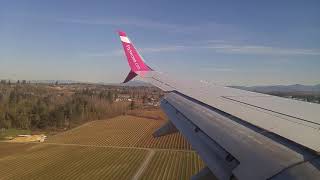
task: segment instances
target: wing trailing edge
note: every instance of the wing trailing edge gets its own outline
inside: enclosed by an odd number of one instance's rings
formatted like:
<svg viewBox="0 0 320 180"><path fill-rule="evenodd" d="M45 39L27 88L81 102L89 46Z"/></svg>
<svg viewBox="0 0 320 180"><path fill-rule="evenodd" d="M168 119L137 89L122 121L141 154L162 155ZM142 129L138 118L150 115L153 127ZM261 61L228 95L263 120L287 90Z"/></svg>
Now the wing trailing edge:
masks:
<svg viewBox="0 0 320 180"><path fill-rule="evenodd" d="M158 129L153 133L153 137L159 137L175 133L179 132L178 131L174 124L170 121L168 121L168 122Z"/></svg>

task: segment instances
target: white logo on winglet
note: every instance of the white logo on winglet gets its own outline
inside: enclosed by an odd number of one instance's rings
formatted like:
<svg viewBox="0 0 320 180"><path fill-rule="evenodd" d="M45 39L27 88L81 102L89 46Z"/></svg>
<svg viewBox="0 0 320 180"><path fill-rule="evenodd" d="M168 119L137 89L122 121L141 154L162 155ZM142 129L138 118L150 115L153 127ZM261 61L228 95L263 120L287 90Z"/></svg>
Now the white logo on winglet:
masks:
<svg viewBox="0 0 320 180"><path fill-rule="evenodd" d="M126 43L130 43L130 41L127 37L123 36L120 36L121 41Z"/></svg>
<svg viewBox="0 0 320 180"><path fill-rule="evenodd" d="M126 45L126 47L133 62L137 69L140 70L141 69L139 64L135 58L134 54L133 53L130 45L128 45L130 44Z"/></svg>

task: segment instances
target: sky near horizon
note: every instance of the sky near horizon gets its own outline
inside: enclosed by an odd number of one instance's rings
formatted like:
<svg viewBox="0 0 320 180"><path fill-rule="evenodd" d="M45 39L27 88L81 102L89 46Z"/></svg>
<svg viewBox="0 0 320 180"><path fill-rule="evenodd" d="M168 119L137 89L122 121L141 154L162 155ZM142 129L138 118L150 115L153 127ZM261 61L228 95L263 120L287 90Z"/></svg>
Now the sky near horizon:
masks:
<svg viewBox="0 0 320 180"><path fill-rule="evenodd" d="M320 0L303 1L299 0L239 1L223 1L213 0L193 1L145 0L141 1L57 0L53 1L45 0L0 0L0 79L53 80L74 80L81 81L114 83L123 81L129 70L121 45L119 38L115 31L120 30L125 31L148 63L152 68L168 74L178 79L184 78L195 79L225 85L249 85L292 84L320 84Z"/></svg>

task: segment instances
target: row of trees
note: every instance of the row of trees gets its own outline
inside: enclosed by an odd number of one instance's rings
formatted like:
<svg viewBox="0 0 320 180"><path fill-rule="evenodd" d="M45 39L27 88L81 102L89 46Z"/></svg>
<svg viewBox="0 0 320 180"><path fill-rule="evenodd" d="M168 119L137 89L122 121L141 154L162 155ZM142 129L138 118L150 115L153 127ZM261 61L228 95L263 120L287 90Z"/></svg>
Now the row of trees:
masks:
<svg viewBox="0 0 320 180"><path fill-rule="evenodd" d="M0 84L9 84L9 85L13 83L19 84L22 83L20 84L25 84L29 83L30 85L30 81L27 82L26 80L20 80L22 81L18 80L14 82L11 82L11 80L0 80Z"/></svg>
<svg viewBox="0 0 320 180"><path fill-rule="evenodd" d="M96 93L95 90L84 89L69 93L58 91L43 85L21 84L17 84L15 85L0 85L0 128L10 128L33 129L58 128L67 128L81 123L85 121L105 118L115 116L124 113L131 106L127 103L113 103L114 95L113 91L103 91Z"/></svg>

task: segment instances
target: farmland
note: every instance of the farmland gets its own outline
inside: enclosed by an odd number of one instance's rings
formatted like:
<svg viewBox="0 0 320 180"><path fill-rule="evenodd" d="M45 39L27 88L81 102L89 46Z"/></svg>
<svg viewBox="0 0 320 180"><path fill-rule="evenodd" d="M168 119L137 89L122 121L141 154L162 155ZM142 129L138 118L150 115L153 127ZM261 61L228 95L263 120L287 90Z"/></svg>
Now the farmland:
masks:
<svg viewBox="0 0 320 180"><path fill-rule="evenodd" d="M150 165L142 176L142 180L155 179L189 179L193 174L193 173L198 171L203 167L203 163L202 162L196 154L197 153L191 152L186 152L166 151L157 151L150 163ZM180 167L181 168L176 168L176 167Z"/></svg>
<svg viewBox="0 0 320 180"><path fill-rule="evenodd" d="M157 120L138 117L132 116L119 116L108 120L104 120L94 121L86 124L77 128L55 136L51 138L49 138L48 142L57 143L64 143L71 144L78 143L89 145L112 146L137 147L148 148L178 149L190 150L192 148L180 133L179 133L157 138L153 138L151 134L158 128L165 123L165 120Z"/></svg>
<svg viewBox="0 0 320 180"><path fill-rule="evenodd" d="M37 143L0 143L0 179L18 179L22 177L30 179L106 179L187 179L200 170L204 165L197 155L180 133L158 138L152 138L152 132L166 122L164 116L156 116L157 112L148 111L142 114L150 118L140 117L132 115L119 116L111 119L92 121L75 128L50 137L46 142L41 144Z"/></svg>
<svg viewBox="0 0 320 180"><path fill-rule="evenodd" d="M18 179L22 177L26 179L74 179L75 177L78 179L130 179L138 168L140 163L144 158L146 154L146 150L129 149L107 148L92 147L70 146L66 147L64 146L40 144L42 145L35 145L29 148L24 152L9 156L0 159L0 179Z"/></svg>

